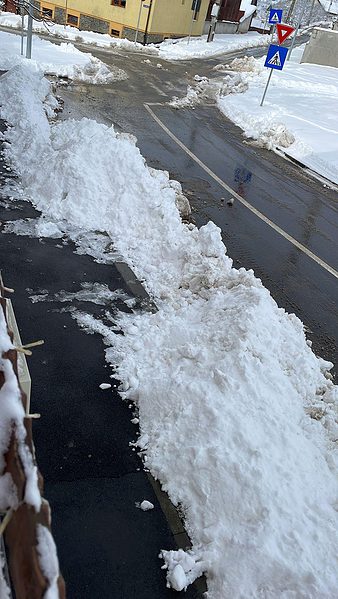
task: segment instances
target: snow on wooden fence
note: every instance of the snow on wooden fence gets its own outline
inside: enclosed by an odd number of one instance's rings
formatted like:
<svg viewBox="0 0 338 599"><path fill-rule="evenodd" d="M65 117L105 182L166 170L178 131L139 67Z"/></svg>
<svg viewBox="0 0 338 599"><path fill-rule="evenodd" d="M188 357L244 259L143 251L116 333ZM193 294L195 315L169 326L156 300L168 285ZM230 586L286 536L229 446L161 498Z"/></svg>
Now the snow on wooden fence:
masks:
<svg viewBox="0 0 338 599"><path fill-rule="evenodd" d="M10 302L4 297L9 290L5 288L0 276L0 508L1 516L0 533L4 538L11 582L16 599L65 599L65 586L59 570L55 546L50 530L50 510L48 502L43 499L43 479L37 468L32 433L32 419L35 415L29 414L29 402L19 383L18 368L18 351L26 348L16 347L17 340L8 326L8 313ZM10 597L9 588L3 596ZM0 586L6 584L2 576Z"/></svg>

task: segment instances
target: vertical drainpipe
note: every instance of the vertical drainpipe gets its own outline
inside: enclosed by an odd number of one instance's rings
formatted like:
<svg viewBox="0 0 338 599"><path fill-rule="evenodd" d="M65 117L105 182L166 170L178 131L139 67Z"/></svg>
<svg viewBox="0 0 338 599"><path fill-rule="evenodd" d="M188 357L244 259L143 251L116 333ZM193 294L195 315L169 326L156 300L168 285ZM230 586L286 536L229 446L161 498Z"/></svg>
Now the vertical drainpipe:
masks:
<svg viewBox="0 0 338 599"><path fill-rule="evenodd" d="M153 2L153 0L149 0L149 6L147 18L145 30L143 44L145 46L147 42L148 29L150 20L150 16Z"/></svg>

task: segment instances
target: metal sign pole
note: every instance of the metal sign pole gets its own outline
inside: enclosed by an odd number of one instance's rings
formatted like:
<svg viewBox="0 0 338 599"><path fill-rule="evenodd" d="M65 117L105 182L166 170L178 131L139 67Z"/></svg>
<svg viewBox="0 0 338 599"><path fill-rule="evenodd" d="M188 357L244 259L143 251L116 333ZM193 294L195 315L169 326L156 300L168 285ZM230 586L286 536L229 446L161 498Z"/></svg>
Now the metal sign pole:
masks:
<svg viewBox="0 0 338 599"><path fill-rule="evenodd" d="M24 53L24 9L22 5L21 7L21 54L23 57Z"/></svg>
<svg viewBox="0 0 338 599"><path fill-rule="evenodd" d="M31 59L32 51L32 45L33 25L33 16L30 11L28 14L28 23L27 36L26 53L26 57L27 59ZM31 6L29 10L32 10Z"/></svg>
<svg viewBox="0 0 338 599"><path fill-rule="evenodd" d="M267 82L262 99L260 105L260 106L264 106L263 105L265 98L270 82L273 71L273 69L270 69L270 73Z"/></svg>
<svg viewBox="0 0 338 599"><path fill-rule="evenodd" d="M300 27L300 22L299 22L296 28L292 42L290 49L287 56L287 60L289 61L295 44L297 35Z"/></svg>
<svg viewBox="0 0 338 599"><path fill-rule="evenodd" d="M140 5L138 17L137 27L136 31L134 44L136 45L138 37L139 31L140 22L142 9L142 5L144 0L140 0Z"/></svg>
<svg viewBox="0 0 338 599"><path fill-rule="evenodd" d="M195 12L193 9L192 14L192 16L190 29L188 39L187 44L189 44L191 39L193 28L194 18Z"/></svg>

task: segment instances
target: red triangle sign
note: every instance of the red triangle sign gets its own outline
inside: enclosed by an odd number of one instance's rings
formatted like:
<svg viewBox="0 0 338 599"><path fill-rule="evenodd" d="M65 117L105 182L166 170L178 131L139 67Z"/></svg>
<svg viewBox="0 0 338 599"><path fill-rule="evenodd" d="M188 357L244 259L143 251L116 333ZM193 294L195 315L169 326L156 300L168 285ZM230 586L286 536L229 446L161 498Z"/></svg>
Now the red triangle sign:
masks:
<svg viewBox="0 0 338 599"><path fill-rule="evenodd" d="M279 42L279 44L282 44L295 30L296 29L288 25L282 24L276 24L276 28Z"/></svg>

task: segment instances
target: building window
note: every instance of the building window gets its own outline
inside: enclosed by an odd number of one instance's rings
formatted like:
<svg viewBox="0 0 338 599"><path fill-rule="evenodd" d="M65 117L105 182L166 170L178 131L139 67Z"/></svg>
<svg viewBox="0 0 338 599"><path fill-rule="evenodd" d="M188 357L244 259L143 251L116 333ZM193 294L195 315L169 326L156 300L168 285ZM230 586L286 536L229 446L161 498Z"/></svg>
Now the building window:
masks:
<svg viewBox="0 0 338 599"><path fill-rule="evenodd" d="M53 10L49 8L43 7L42 5L41 10L43 17L46 17L50 19L53 19Z"/></svg>
<svg viewBox="0 0 338 599"><path fill-rule="evenodd" d="M79 20L78 16L71 14L67 13L67 24L71 25L72 26L78 27Z"/></svg>
<svg viewBox="0 0 338 599"><path fill-rule="evenodd" d="M120 37L120 31L115 29L111 29L111 36L118 37Z"/></svg>
<svg viewBox="0 0 338 599"><path fill-rule="evenodd" d="M126 7L126 4L127 0L111 0L111 4L112 6L116 6L124 8Z"/></svg>

